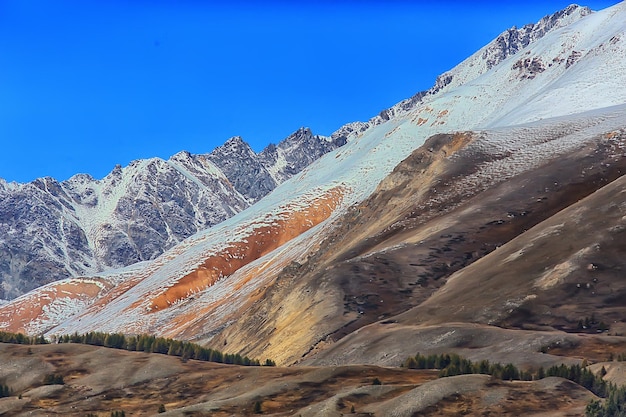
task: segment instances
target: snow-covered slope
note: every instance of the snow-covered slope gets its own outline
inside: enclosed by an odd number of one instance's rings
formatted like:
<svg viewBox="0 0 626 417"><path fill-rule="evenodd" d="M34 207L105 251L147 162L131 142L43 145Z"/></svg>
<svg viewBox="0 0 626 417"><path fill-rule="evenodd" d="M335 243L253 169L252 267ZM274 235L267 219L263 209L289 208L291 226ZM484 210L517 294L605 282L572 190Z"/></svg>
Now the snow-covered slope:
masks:
<svg viewBox="0 0 626 417"><path fill-rule="evenodd" d="M60 183L52 178L42 178L26 184L0 182L0 299L14 298L29 290L59 279L93 273L129 265L141 261L153 259L185 238L226 219L248 207L316 158L346 142L343 138L328 138L315 135L308 129L301 129L276 145L271 145L258 155L240 138L233 138L206 156L180 152L166 161L158 158L134 161L127 167L118 166L103 179L97 180L81 173ZM280 159L267 157L271 153L278 153Z"/></svg>
<svg viewBox="0 0 626 417"><path fill-rule="evenodd" d="M516 54L531 43L540 39L548 33L556 29L567 26L592 13L588 7L583 7L573 4L561 10L546 16L536 23L530 23L520 28L513 27L503 32L495 39L483 47L452 69L438 76L436 82L429 90L420 92L408 99L404 100L390 108L383 111L378 115L365 123L360 122L349 124L343 127L349 132L361 132L370 127L384 122L393 117L397 117L407 113L420 106L432 96L460 86L474 80L507 58Z"/></svg>
<svg viewBox="0 0 626 417"><path fill-rule="evenodd" d="M448 90L469 82L475 79L503 61L507 58L516 54L533 42L537 41L550 31L567 26L592 13L589 8L576 5L571 5L564 9L543 18L535 24L528 24L521 28L514 27L505 31L496 38L453 69L439 76L433 90L435 92Z"/></svg>
<svg viewBox="0 0 626 417"><path fill-rule="evenodd" d="M371 194L392 169L433 134L460 131L499 131L498 135L486 134L482 145L515 156L503 161L481 166L474 183L465 184L474 187L496 176L513 175L582 145L594 135L624 128L626 122L626 2L590 15L585 9L572 7L542 20L536 30L526 30L529 39L512 48L509 42L496 63L488 46L451 71L453 80L396 106L366 123L356 123L344 126L338 135L347 139L347 144L329 153L283 183L256 204L214 227L197 233L178 244L154 260L137 266L130 275L111 273L100 278L105 289L87 303L84 296L78 297L82 307L69 309L67 315L29 314L28 305L70 304L72 296L55 290L60 284L48 285L44 299L39 291L27 294L0 311L0 322L4 327L35 332L65 333L94 330L155 333L185 338L212 337L237 320L238 314L259 300L265 288L275 280L279 272L303 261L317 248L332 229L333 221ZM278 176L275 169L267 171L264 181ZM506 143L499 143L489 138L507 138ZM8 310L25 313L9 315ZM228 148L241 145L234 141ZM274 160L282 160L278 151ZM502 43L496 39L491 46Z"/></svg>

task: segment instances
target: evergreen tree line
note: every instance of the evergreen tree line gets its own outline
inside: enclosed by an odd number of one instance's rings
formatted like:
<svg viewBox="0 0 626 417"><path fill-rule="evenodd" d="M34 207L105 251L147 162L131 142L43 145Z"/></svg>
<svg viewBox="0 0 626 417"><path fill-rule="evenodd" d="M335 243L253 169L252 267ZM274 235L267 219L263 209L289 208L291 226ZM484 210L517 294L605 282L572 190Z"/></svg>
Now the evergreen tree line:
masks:
<svg viewBox="0 0 626 417"><path fill-rule="evenodd" d="M586 361L583 361L582 365L575 364L575 365L568 366L564 364L552 366L545 371L545 376L556 376L571 380L589 390L598 396L603 397L607 397L611 384L603 379L606 374L606 370L603 366L599 373L595 374L586 368Z"/></svg>
<svg viewBox="0 0 626 417"><path fill-rule="evenodd" d="M522 380L526 381L542 379L551 376L561 377L572 381L586 388L598 396L603 397L608 396L610 384L603 380L606 371L603 367L600 373L596 375L586 368L586 361L581 365L577 364L569 366L564 364L552 366L546 370L542 367L535 371L521 370L511 363L504 365L497 363L491 363L487 360L476 362L461 357L457 354L434 354L426 356L418 353L416 356L407 358L403 366L410 369L439 369L439 377L444 377L465 374L482 374L489 375L502 380Z"/></svg>
<svg viewBox="0 0 626 417"><path fill-rule="evenodd" d="M23 334L19 333L15 333L0 331L0 342L5 343L20 344L33 345L40 344L44 344L48 343L43 335L37 336L27 336Z"/></svg>
<svg viewBox="0 0 626 417"><path fill-rule="evenodd" d="M214 349L206 348L195 343L149 335L129 336L119 333L90 332L85 334L75 334L61 336L52 341L59 343L77 343L133 351L141 351L149 353L157 353L180 357L184 360L192 359L211 362L249 366L261 366L259 360L236 354L226 354ZM269 366L276 366L274 361L267 359L262 365Z"/></svg>
<svg viewBox="0 0 626 417"><path fill-rule="evenodd" d="M7 397L9 397L10 396L12 391L9 386L2 384L4 385L0 385L0 398Z"/></svg>
<svg viewBox="0 0 626 417"><path fill-rule="evenodd" d="M587 406L585 412L585 416L590 417L626 417L626 386L622 386L618 387L612 383L607 386L607 392L606 399L602 401L596 400L592 400Z"/></svg>
<svg viewBox="0 0 626 417"><path fill-rule="evenodd" d="M44 377L43 384L46 385L64 385L64 379L62 375L60 374L48 374Z"/></svg>
<svg viewBox="0 0 626 417"><path fill-rule="evenodd" d="M90 332L85 334L75 333L71 335L53 336L52 341L56 343L75 343L134 351L141 351L149 353L158 353L181 357L184 360L192 359L220 363L247 366L261 366L260 361L236 354L225 354L217 350L206 348L194 343L150 335L128 336L121 333ZM0 331L0 342L5 343L37 345L49 343L43 335L37 336L27 336L23 334ZM266 358L262 365L267 366L276 366L275 361Z"/></svg>
<svg viewBox="0 0 626 417"><path fill-rule="evenodd" d="M609 330L610 326L605 323L606 322L601 321L597 321L594 313L591 317L585 317L584 319L580 319L577 324L577 330L581 331L582 330L590 330L599 332L603 332Z"/></svg>

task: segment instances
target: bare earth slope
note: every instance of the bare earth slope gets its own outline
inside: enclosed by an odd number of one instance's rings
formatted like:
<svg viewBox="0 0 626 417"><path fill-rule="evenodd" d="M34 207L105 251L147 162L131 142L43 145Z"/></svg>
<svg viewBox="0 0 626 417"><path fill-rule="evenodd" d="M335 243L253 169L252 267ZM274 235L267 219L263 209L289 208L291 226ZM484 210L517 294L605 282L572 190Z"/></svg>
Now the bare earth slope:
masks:
<svg viewBox="0 0 626 417"><path fill-rule="evenodd" d="M254 356L266 352L281 361L296 362L319 340L315 349L321 349L364 325L381 320L398 320L394 316L416 306L417 323L438 324L461 321L505 325L500 316L510 317L509 326L522 327L514 318L525 312L522 303L536 295L522 289L523 281L531 283L581 250L582 239L570 248L570 237L564 242L554 242L549 257L545 252L550 245L535 247L538 255L528 262L521 255L516 263L491 260L497 254L506 252L507 243L531 234L532 230L543 230L545 221L553 217L559 222L561 211L618 178L626 169L623 153L626 148L626 134L620 130L589 137L585 141L538 164L528 161L519 164L515 173L511 168L529 146L495 152L489 148L490 141L503 142L504 131L434 136L398 166L371 197L352 209L338 223L332 234L308 260L289 269L264 293L266 302L253 305L240 320L221 333L215 340L238 346L247 354ZM602 250L595 250L596 264L605 266L606 273L619 278L622 265L619 261L603 262L600 257L615 257L614 253L623 253L620 224L623 213L615 209L610 216L599 216L596 220L604 222L602 229L590 220L584 229L574 227L573 233L594 230L599 234L612 229ZM585 223L584 214L600 212L595 205L605 205L604 211L621 204L614 192L605 191L579 203L590 208L576 211L576 222ZM447 280L456 271L481 271L487 274L473 273L474 279L457 293L448 288ZM560 149L569 139L556 131L552 137L544 127L535 147L551 144ZM590 303L569 316L570 328L575 328L579 319L591 315L597 305ZM564 321L528 320L522 316L521 322L534 326L553 324L553 329L563 329ZM527 272L524 265L533 267L539 276L521 281ZM489 273L483 265L502 269L507 274ZM486 298L492 286L501 299ZM290 317L294 320L285 333L279 331ZM591 260L581 260L583 265L574 269L586 271ZM571 277L584 285L593 278ZM550 298L563 301L563 293L558 291ZM606 190L620 189L621 179ZM404 357L385 363L399 365ZM343 358L359 364L359 357ZM490 177L497 167L506 167ZM501 279L492 284L492 275ZM442 302L436 298L449 294ZM528 127L525 132L529 136L533 129ZM597 201L601 195L610 197ZM292 356L284 358L289 350Z"/></svg>

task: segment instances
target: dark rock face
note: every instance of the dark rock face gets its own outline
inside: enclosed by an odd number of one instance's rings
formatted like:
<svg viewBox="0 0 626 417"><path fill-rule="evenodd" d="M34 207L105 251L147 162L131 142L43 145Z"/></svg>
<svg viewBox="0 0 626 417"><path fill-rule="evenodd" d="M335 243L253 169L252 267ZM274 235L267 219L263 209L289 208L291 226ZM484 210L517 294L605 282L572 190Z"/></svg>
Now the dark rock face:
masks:
<svg viewBox="0 0 626 417"><path fill-rule="evenodd" d="M282 141L278 146L270 145L259 154L260 159L262 164L267 167L276 167L274 176L276 181L280 183L298 173L322 155L346 144L346 137L341 135L334 135L329 138L324 138L319 136L313 135L310 129L306 128L302 128L297 131Z"/></svg>
<svg viewBox="0 0 626 417"><path fill-rule="evenodd" d="M511 69L518 70L518 74L521 79L532 79L539 73L543 72L546 69L542 61L539 57L534 57L532 58L527 58L518 60Z"/></svg>
<svg viewBox="0 0 626 417"><path fill-rule="evenodd" d="M71 198L60 189L60 184L51 178L42 178L14 189L0 185L0 273L3 278L0 287L0 298L11 298L42 284L71 276L76 269L80 269L80 253L88 250L87 240L84 233L77 223L77 219L71 204ZM74 257L74 261L66 265L54 259L65 255ZM40 276L39 283L33 283L29 278L34 275Z"/></svg>
<svg viewBox="0 0 626 417"><path fill-rule="evenodd" d="M248 144L244 142L240 137L235 137L230 139L223 145L217 148L208 155L208 159L221 169L221 170L231 182L237 191L251 203L255 202L273 190L277 184L268 171Z"/></svg>
<svg viewBox="0 0 626 417"><path fill-rule="evenodd" d="M542 37L548 32L558 26L563 19L577 12L582 16L590 14L591 10L586 7L581 7L577 5L570 5L564 9L553 14L545 17L535 24L528 24L519 29L514 27L499 35L491 47L486 49L483 54L483 58L487 63L488 70L510 56L515 54L520 50L528 45L532 42Z"/></svg>
<svg viewBox="0 0 626 417"><path fill-rule="evenodd" d="M581 58L582 54L581 52L577 51L572 51L572 52L568 57L566 61L566 69L573 65Z"/></svg>
<svg viewBox="0 0 626 417"><path fill-rule="evenodd" d="M117 166L101 181L84 174L79 174L61 183L51 178L41 178L27 184L7 183L0 178L0 299L12 299L32 289L57 280L129 265L141 261L153 259L177 243L201 230L212 226L243 210L269 193L278 185L303 169L320 156L344 144L346 138L327 138L313 135L309 129L300 129L277 145L271 145L258 155L240 138L233 138L207 155L194 155L182 151L167 160L155 159L134 161L127 167Z"/></svg>
<svg viewBox="0 0 626 417"><path fill-rule="evenodd" d="M546 16L536 23L527 24L521 28L513 27L505 31L483 49L480 58L482 62L478 65L482 68L481 74L489 70L507 58L516 54L531 43L541 38L550 31L563 26L576 19L593 13L589 8L576 5L571 5L551 15ZM453 69L438 76L434 85L428 90L420 92L390 108L382 111L379 115L368 122L367 126L381 123L401 112L411 110L420 104L424 97L435 94L449 85L455 80L455 74ZM534 66L528 73L524 74L525 78L533 78L535 74L543 70L543 63L531 62ZM578 56L568 60L568 66L574 63ZM476 65L475 60L470 66Z"/></svg>

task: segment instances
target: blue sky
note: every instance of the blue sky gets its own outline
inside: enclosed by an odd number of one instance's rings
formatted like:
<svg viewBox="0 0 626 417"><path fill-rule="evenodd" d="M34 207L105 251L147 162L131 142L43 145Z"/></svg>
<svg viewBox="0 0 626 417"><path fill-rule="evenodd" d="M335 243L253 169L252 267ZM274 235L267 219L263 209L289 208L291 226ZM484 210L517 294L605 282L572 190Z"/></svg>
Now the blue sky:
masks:
<svg viewBox="0 0 626 417"><path fill-rule="evenodd" d="M75 0L0 0L0 177L10 181L27 182L44 175L64 180L77 173L88 173L102 179L116 164L127 165L131 160L158 156L165 159L177 152L207 153L234 135L241 136L257 151L282 139L303 125L310 127L314 133L327 135L349 121L366 120L397 102L433 85L437 75L451 68L512 25L521 26L567 6L571 1L478 2L422 1L217 2L194 0ZM585 4L596 10L613 5L616 1L591 1Z"/></svg>

